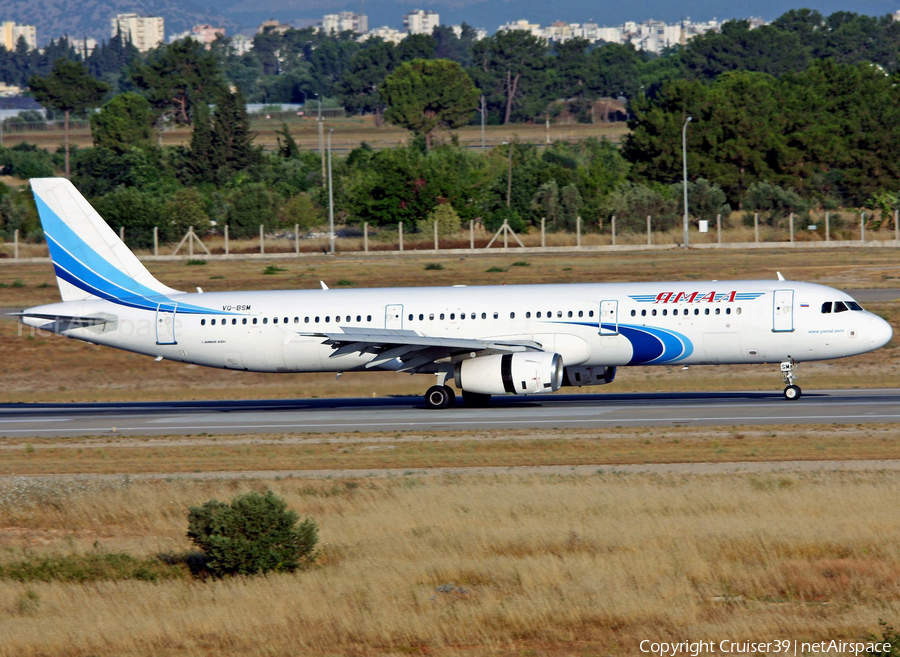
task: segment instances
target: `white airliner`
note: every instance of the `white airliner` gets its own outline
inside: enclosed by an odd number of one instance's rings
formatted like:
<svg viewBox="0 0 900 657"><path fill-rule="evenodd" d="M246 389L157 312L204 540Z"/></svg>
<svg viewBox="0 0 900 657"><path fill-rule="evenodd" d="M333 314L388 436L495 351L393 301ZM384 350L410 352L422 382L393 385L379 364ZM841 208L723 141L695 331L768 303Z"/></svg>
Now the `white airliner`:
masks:
<svg viewBox="0 0 900 657"><path fill-rule="evenodd" d="M18 314L24 324L73 338L164 359L226 369L266 372L333 372L379 370L434 374L437 382L424 395L428 408L443 408L455 403L452 380L468 405L485 405L492 395L549 393L564 387L611 384L619 366L779 363L787 400L798 400L802 390L793 382L796 363L853 356L879 348L891 340L892 327L841 291L815 284L773 280L408 288L309 290L188 293L166 287L151 274L67 179L48 178L31 181L63 302L30 308Z"/></svg>

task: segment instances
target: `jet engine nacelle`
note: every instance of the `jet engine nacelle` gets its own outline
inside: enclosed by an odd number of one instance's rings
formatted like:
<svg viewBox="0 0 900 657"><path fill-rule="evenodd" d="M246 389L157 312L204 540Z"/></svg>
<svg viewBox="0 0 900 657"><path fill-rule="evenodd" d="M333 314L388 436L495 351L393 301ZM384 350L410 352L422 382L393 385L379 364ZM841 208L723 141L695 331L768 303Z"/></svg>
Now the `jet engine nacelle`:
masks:
<svg viewBox="0 0 900 657"><path fill-rule="evenodd" d="M517 352L510 354L494 354L463 361L458 364L455 374L455 381L458 388L468 392L491 395L504 393L522 395L554 392L562 386L564 369L562 358L559 354L551 352Z"/></svg>

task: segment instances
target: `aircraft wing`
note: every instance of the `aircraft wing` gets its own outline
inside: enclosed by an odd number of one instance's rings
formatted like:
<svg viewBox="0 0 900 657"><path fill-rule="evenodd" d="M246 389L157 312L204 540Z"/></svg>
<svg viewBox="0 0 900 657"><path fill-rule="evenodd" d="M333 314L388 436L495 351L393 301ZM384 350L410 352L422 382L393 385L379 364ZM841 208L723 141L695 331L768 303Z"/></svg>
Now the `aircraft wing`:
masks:
<svg viewBox="0 0 900 657"><path fill-rule="evenodd" d="M366 365L367 369L381 366L394 359L399 359L403 366L398 370L415 373L438 361L450 361L457 357L474 352L487 353L511 353L521 351L542 351L540 343L525 340L479 339L425 336L411 330L373 329L358 327L341 327L341 332L300 332L298 335L323 338L323 344L333 345L332 358L355 352L370 353L377 355Z"/></svg>

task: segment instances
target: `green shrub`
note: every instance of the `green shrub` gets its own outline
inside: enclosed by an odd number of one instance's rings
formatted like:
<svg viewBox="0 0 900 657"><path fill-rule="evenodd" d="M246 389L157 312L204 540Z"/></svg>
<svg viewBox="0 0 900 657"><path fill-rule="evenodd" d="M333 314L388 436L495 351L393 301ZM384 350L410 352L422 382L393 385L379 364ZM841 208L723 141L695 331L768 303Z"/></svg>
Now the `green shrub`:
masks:
<svg viewBox="0 0 900 657"><path fill-rule="evenodd" d="M188 515L189 525L187 535L206 555L208 571L217 576L262 574L271 571L290 572L313 560L318 536L318 528L313 520L307 519L298 525L298 515L287 508L287 503L269 491L265 494L250 493L234 498L229 505L212 499L199 507L191 507Z"/></svg>
<svg viewBox="0 0 900 657"><path fill-rule="evenodd" d="M167 564L155 558L149 557L141 558L122 553L111 553L102 551L62 555L31 556L22 560L0 564L0 579L24 582L73 582L120 581L124 580L157 581L169 579L180 579L186 577L186 571L174 564Z"/></svg>
<svg viewBox="0 0 900 657"><path fill-rule="evenodd" d="M427 263L424 268L426 271L437 270L443 270L444 268L442 264L440 263Z"/></svg>

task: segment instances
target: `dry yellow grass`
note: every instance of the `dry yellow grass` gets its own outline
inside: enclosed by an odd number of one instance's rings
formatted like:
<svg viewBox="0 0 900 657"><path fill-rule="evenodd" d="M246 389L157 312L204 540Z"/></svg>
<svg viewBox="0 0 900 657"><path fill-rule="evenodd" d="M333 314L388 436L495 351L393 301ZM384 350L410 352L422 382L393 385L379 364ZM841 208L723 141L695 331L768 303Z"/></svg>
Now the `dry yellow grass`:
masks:
<svg viewBox="0 0 900 657"><path fill-rule="evenodd" d="M900 612L900 542L898 538L900 477L880 473L705 476L622 475L607 472L589 476L507 476L313 482L284 480L270 484L302 516L313 516L321 527L322 555L317 568L298 574L214 582L102 583L85 585L0 583L0 655L203 655L548 654L639 654L639 640L858 639ZM0 534L8 560L26 548L34 552L109 549L146 555L190 549L184 536L187 506L265 486L252 482L122 482L100 484L23 483L0 485Z"/></svg>
<svg viewBox="0 0 900 657"><path fill-rule="evenodd" d="M788 425L780 426L625 428L514 431L440 432L424 436L413 433L357 433L335 436L316 434L261 434L229 436L100 437L84 439L5 439L0 454L0 475L194 473L335 470L597 465L608 466L619 464L900 459L900 425L869 425L862 427L831 425Z"/></svg>

